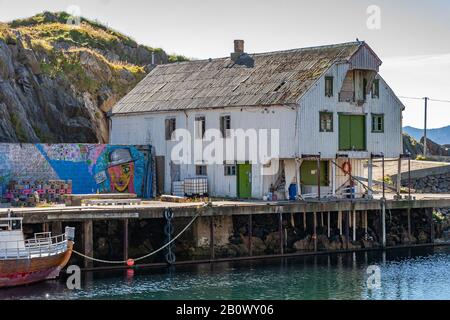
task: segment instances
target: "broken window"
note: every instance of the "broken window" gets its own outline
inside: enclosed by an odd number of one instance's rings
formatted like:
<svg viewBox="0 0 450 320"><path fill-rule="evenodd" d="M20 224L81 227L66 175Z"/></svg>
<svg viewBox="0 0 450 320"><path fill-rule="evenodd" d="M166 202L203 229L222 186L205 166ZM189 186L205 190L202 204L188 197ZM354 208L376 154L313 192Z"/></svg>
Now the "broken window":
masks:
<svg viewBox="0 0 450 320"><path fill-rule="evenodd" d="M204 116L199 116L195 118L195 133L196 139L203 139L205 135L205 133L206 121Z"/></svg>
<svg viewBox="0 0 450 320"><path fill-rule="evenodd" d="M176 129L176 119L174 118L170 118L165 120L165 134L166 140L173 140L173 134Z"/></svg>
<svg viewBox="0 0 450 320"><path fill-rule="evenodd" d="M333 113L329 112L320 112L320 132L333 132Z"/></svg>
<svg viewBox="0 0 450 320"><path fill-rule="evenodd" d="M372 98L379 98L379 79L375 79L373 82L372 87Z"/></svg>
<svg viewBox="0 0 450 320"><path fill-rule="evenodd" d="M372 114L372 132L379 133L383 133L384 131L384 115L382 114Z"/></svg>
<svg viewBox="0 0 450 320"><path fill-rule="evenodd" d="M332 97L333 95L333 77L331 76L326 76L325 79L325 96L328 97Z"/></svg>
<svg viewBox="0 0 450 320"><path fill-rule="evenodd" d="M199 176L206 176L207 174L207 169L206 165L196 165L196 175Z"/></svg>
<svg viewBox="0 0 450 320"><path fill-rule="evenodd" d="M220 130L223 138L227 138L230 137L231 121L231 117L230 115L220 116Z"/></svg>

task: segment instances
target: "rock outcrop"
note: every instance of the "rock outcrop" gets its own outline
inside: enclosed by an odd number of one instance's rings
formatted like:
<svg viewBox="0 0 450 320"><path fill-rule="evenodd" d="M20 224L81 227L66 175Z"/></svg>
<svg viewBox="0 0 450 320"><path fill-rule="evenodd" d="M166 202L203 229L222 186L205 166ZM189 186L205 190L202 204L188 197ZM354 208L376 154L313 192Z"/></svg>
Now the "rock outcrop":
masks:
<svg viewBox="0 0 450 320"><path fill-rule="evenodd" d="M108 126L107 114L115 103L135 86L155 64L167 63L183 60L183 56L169 56L162 50L139 45L131 39L98 23L82 19L80 25L74 26L67 23L71 17L65 13L46 13L0 25L0 142L69 142L106 143L108 139Z"/></svg>

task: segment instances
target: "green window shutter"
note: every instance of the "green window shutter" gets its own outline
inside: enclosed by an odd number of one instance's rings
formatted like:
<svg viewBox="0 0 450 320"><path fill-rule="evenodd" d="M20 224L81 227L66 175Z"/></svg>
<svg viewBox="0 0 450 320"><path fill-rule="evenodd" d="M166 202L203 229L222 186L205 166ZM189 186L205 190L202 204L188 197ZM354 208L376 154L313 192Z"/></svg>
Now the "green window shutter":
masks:
<svg viewBox="0 0 450 320"><path fill-rule="evenodd" d="M344 151L353 150L362 151L366 149L366 134L365 115L349 115L339 114L339 150Z"/></svg>
<svg viewBox="0 0 450 320"><path fill-rule="evenodd" d="M350 116L341 114L339 116L339 150L350 150L351 148L351 141L350 136L351 138L350 125Z"/></svg>
<svg viewBox="0 0 450 320"><path fill-rule="evenodd" d="M357 115L349 117L351 118L350 128L351 132L351 149L361 151L366 149L365 142L365 116L363 115Z"/></svg>

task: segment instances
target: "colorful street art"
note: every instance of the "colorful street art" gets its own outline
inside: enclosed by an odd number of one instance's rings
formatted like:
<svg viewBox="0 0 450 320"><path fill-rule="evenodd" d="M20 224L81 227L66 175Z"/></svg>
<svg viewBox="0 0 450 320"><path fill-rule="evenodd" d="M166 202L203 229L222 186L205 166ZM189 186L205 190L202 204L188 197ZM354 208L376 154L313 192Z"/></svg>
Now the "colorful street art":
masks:
<svg viewBox="0 0 450 320"><path fill-rule="evenodd" d="M100 193L114 193L121 192L135 193L140 197L152 197L152 182L150 146L136 146L93 144L0 144L0 194L4 199L12 182L25 181L28 185L34 181L44 182L58 180L70 182L72 193L77 194Z"/></svg>

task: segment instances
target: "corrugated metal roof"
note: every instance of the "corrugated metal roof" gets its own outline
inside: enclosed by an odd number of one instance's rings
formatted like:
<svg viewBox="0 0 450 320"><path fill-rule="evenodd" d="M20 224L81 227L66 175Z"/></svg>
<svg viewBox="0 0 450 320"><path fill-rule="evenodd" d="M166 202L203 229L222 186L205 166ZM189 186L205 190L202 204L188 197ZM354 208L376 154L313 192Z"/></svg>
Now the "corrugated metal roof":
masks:
<svg viewBox="0 0 450 320"><path fill-rule="evenodd" d="M337 61L348 61L364 43L360 41L340 44L275 52L252 54L248 55L254 60L254 66L248 66L234 62L231 58L223 58L193 61L163 65L159 65L148 74L137 86L113 107L113 114L214 108L236 106L275 105L296 103L299 98L307 91L313 83Z"/></svg>

